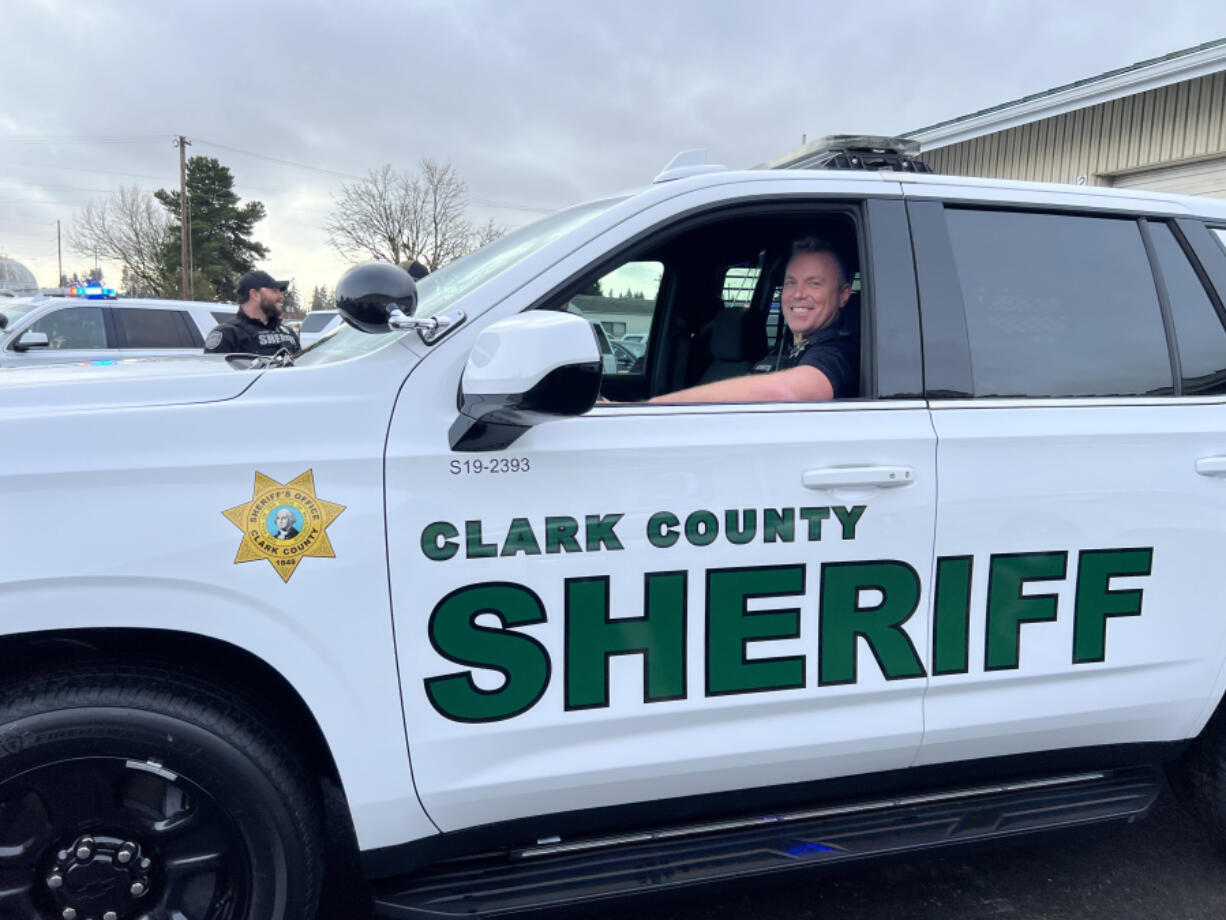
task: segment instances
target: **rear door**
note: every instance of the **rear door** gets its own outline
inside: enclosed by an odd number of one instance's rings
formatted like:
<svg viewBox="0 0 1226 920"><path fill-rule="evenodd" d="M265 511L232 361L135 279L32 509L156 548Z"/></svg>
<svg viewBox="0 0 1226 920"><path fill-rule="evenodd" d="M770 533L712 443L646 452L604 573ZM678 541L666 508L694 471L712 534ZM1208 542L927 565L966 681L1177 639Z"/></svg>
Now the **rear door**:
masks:
<svg viewBox="0 0 1226 920"><path fill-rule="evenodd" d="M1200 223L1157 215L1082 211L1039 204L1029 208L914 200L910 205L921 291L929 391L938 443L939 475L931 686L924 707L926 732L919 762L930 763L1052 749L1187 738L1198 731L1221 667L1226 628L1219 574L1226 549L1226 312L1208 277L1226 278L1226 258Z"/></svg>

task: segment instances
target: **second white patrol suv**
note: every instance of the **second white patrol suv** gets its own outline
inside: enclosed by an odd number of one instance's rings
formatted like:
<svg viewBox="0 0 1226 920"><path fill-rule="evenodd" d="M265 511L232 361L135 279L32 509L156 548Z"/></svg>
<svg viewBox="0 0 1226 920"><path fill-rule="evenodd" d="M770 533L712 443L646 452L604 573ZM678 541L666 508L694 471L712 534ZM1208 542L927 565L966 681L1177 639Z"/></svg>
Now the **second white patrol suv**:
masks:
<svg viewBox="0 0 1226 920"><path fill-rule="evenodd" d="M191 301L89 297L74 296L0 300L0 367L33 367L51 364L101 362L147 357L200 355L206 334L221 320L233 314L224 305Z"/></svg>
<svg viewBox="0 0 1226 920"><path fill-rule="evenodd" d="M194 359L0 373L0 917L312 917L322 876L322 799L343 801L380 914L390 917L489 916L1144 813L1168 768L1211 826L1226 826L1226 626L1219 575L1226 553L1226 202L925 175L899 156L890 171L719 171L687 158L639 193L580 204L518 231L419 283L392 266L356 268L337 288L348 325L285 366ZM829 403L647 405L643 398L768 365L786 344L776 297L792 240L812 233L839 250L853 279L861 347L857 393ZM598 281L602 292L630 290L651 331L640 371L605 376L591 323L563 308Z"/></svg>

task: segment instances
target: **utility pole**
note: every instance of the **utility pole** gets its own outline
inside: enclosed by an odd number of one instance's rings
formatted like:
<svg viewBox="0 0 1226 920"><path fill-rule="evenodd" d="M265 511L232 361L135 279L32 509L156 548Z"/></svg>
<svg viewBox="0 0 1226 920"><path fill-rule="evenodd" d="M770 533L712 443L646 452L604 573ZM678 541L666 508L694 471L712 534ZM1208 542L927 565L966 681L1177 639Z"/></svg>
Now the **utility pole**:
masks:
<svg viewBox="0 0 1226 920"><path fill-rule="evenodd" d="M189 238L186 178L185 149L191 142L184 136L180 135L173 143L179 150L180 182L181 226L181 297L184 301L189 299L190 271L188 257Z"/></svg>
<svg viewBox="0 0 1226 920"><path fill-rule="evenodd" d="M61 232L61 221L57 218L57 254L58 274L57 287L62 286L64 281L64 276L62 268L62 255Z"/></svg>

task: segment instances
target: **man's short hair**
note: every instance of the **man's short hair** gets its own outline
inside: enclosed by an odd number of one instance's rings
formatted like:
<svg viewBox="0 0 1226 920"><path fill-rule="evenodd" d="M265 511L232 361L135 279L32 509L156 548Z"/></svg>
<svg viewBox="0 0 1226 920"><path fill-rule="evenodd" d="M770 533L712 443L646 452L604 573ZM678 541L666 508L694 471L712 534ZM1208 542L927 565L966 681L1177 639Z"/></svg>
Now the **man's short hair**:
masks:
<svg viewBox="0 0 1226 920"><path fill-rule="evenodd" d="M824 238L815 234L807 234L792 241L790 258L799 254L822 253L829 254L835 261L840 274L840 284L846 284L851 280L845 261L837 249Z"/></svg>

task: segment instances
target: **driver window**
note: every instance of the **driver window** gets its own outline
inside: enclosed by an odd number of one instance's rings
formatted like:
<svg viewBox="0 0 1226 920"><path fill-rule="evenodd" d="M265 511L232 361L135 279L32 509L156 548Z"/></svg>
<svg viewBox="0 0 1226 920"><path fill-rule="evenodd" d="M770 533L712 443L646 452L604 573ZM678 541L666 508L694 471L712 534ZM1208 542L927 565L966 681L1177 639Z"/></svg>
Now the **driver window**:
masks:
<svg viewBox="0 0 1226 920"><path fill-rule="evenodd" d="M787 368L804 353L791 353L823 329L823 353L808 356L814 366L829 364L839 380L838 398L864 398L861 322L860 251L855 208L827 202L807 211L794 205L687 220L686 225L645 241L628 261L593 268L593 274L573 278L574 287L542 308L571 310L596 324L605 368L602 394L612 402L634 403L688 389ZM781 290L796 242L831 254L852 290L836 317L811 330L791 329L782 309ZM798 325L819 307L795 313Z"/></svg>
<svg viewBox="0 0 1226 920"><path fill-rule="evenodd" d="M50 349L102 349L107 347L102 307L75 307L56 311L42 318L32 325L28 331L46 333Z"/></svg>
<svg viewBox="0 0 1226 920"><path fill-rule="evenodd" d="M607 375L641 377L644 373L651 330L664 268L659 261L631 261L623 264L587 286L569 299L569 311L582 316L596 325Z"/></svg>

